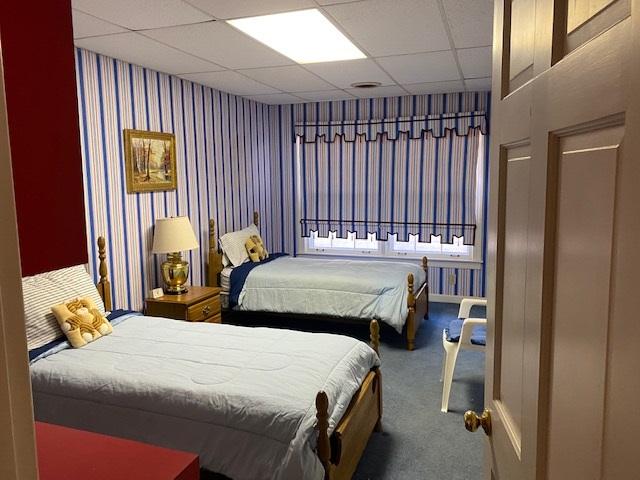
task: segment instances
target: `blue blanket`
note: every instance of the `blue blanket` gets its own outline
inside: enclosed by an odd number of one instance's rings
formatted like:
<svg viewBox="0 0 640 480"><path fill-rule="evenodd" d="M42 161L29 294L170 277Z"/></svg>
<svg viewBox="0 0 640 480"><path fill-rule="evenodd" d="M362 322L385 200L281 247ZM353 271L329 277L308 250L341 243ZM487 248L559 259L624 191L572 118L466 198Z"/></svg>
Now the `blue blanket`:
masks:
<svg viewBox="0 0 640 480"><path fill-rule="evenodd" d="M233 268L230 277L229 308L232 308L238 305L239 296L242 291L246 280L250 272L255 268L287 255L286 253L271 253L268 258L259 262L247 262L237 267Z"/></svg>

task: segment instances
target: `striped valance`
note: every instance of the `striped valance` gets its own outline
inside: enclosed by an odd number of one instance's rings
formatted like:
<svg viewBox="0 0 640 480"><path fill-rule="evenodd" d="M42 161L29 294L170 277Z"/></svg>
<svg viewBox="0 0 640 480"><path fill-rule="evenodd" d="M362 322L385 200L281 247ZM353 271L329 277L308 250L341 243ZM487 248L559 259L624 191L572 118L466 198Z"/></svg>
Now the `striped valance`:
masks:
<svg viewBox="0 0 640 480"><path fill-rule="evenodd" d="M360 120L352 121L304 122L296 124L294 133L306 143L313 143L320 137L326 142L334 142L337 137L341 137L344 141L353 142L359 135L368 141L375 141L379 135L386 134L387 139L396 140L402 133L406 133L412 139L421 138L426 131L436 138L445 137L448 131L460 136L466 136L470 130L479 129L481 133L487 134L487 119L484 111L474 111L434 115Z"/></svg>

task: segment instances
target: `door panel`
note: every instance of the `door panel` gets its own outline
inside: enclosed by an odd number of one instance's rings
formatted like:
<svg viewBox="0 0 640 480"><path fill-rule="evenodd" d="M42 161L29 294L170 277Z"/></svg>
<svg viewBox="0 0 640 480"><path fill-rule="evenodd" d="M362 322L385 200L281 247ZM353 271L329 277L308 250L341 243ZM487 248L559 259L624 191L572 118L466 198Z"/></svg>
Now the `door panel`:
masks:
<svg viewBox="0 0 640 480"><path fill-rule="evenodd" d="M502 421L508 424L515 449L520 450L523 408L522 372L524 359L523 354L525 323L526 282L528 238L529 184L529 171L531 158L528 153L528 147L508 149L506 163L506 182L504 232L504 288L502 314L500 321L501 325L500 351L500 368L498 380L499 390L497 397L501 402L501 411L506 416Z"/></svg>
<svg viewBox="0 0 640 480"><path fill-rule="evenodd" d="M619 127L560 138L556 217L554 301L552 323L547 471L550 479L580 478L584 479L599 478L601 467L601 457L593 452L601 452L604 426L604 408L607 362L607 338L609 317L616 168L622 131ZM577 425L581 434L575 434Z"/></svg>
<svg viewBox="0 0 640 480"><path fill-rule="evenodd" d="M565 46L565 53L571 52L581 45L587 42L630 15L630 0L569 0L566 13L567 19Z"/></svg>
<svg viewBox="0 0 640 480"><path fill-rule="evenodd" d="M509 65L509 91L513 91L531 79L533 75L534 45L535 25L535 0L511 0L510 9L510 17L509 22L511 27L509 32L510 40Z"/></svg>

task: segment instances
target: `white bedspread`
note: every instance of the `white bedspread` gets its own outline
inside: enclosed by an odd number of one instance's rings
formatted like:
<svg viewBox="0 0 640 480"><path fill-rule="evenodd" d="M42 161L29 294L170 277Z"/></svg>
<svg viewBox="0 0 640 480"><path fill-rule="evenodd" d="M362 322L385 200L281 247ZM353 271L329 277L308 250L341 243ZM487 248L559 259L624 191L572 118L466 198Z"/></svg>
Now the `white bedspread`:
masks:
<svg viewBox="0 0 640 480"><path fill-rule="evenodd" d="M239 310L325 315L332 316L382 320L401 332L408 314L407 299L407 275L412 272L416 291L424 282L426 275L420 264L404 262L348 260L334 260L298 257L283 257L253 269L248 275L238 301Z"/></svg>
<svg viewBox="0 0 640 480"><path fill-rule="evenodd" d="M202 323L192 323L134 315L116 326L113 333L79 349L67 349L37 361L30 366L36 419L139 440L200 454L201 466L236 479L323 479L323 469L314 452L315 395L320 389L328 393L331 429L338 422L369 370L379 362L375 352L364 343L345 336L306 333L280 329L254 328Z"/></svg>

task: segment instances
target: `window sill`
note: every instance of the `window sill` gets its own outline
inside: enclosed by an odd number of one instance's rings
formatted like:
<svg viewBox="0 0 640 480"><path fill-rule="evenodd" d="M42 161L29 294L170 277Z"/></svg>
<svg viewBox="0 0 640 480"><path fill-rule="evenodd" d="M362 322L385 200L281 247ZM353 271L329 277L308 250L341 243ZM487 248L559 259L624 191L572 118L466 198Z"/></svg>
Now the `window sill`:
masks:
<svg viewBox="0 0 640 480"><path fill-rule="evenodd" d="M358 254L335 252L316 253L314 252L306 251L297 255L301 257L326 258L333 259L367 259L371 261L395 261L411 263L421 262L422 256L388 256L378 255L374 253L364 254ZM435 258L425 255L429 258L428 267L455 268L477 270L482 268L483 263L479 260L455 258L456 257L446 258L439 257Z"/></svg>

